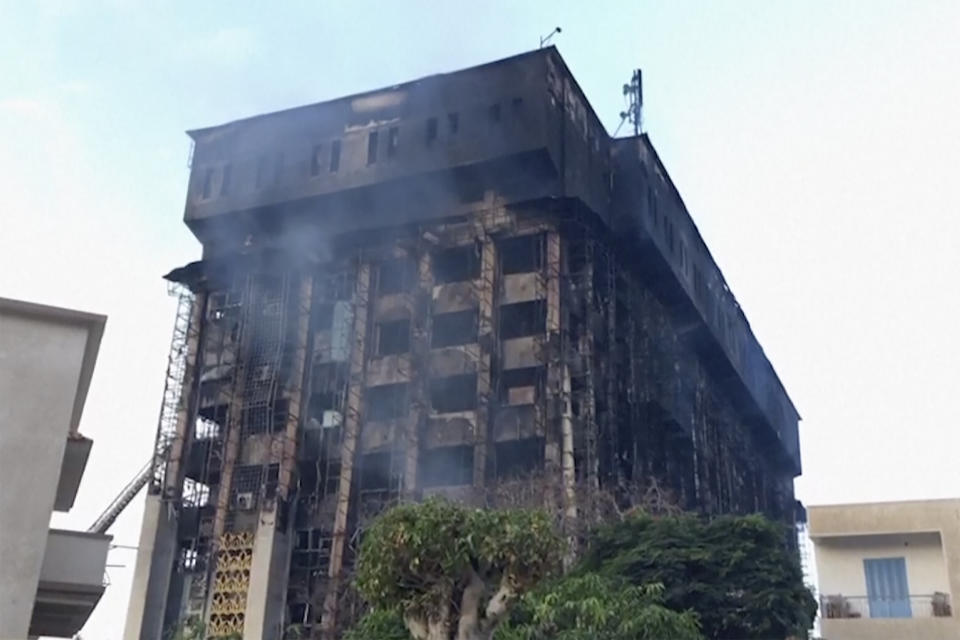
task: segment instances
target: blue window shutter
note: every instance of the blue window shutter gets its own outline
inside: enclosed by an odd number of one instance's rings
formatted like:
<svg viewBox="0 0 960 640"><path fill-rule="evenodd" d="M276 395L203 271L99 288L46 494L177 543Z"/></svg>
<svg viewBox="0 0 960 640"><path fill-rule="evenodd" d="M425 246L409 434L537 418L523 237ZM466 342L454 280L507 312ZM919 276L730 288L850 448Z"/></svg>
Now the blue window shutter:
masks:
<svg viewBox="0 0 960 640"><path fill-rule="evenodd" d="M869 605L871 618L907 618L912 617L907 579L905 558L863 559Z"/></svg>

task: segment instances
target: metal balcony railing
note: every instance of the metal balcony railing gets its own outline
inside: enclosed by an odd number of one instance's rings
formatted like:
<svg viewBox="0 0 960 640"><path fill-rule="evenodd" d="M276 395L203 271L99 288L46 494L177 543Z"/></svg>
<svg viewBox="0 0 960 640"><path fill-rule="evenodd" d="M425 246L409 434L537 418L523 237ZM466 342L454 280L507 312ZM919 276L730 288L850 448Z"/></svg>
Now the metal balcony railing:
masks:
<svg viewBox="0 0 960 640"><path fill-rule="evenodd" d="M953 615L949 594L939 592L929 595L911 595L901 598L873 598L865 596L824 595L820 599L820 612L822 617L826 619L889 618L916 618L949 617Z"/></svg>

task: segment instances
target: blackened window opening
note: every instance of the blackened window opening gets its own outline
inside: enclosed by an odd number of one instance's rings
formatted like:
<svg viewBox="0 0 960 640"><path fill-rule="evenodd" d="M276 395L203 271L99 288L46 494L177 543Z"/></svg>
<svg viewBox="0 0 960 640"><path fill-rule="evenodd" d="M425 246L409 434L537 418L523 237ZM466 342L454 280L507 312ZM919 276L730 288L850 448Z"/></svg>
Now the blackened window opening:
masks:
<svg viewBox="0 0 960 640"><path fill-rule="evenodd" d="M333 173L337 172L340 166L341 146L341 140L334 140L331 144L329 172Z"/></svg>
<svg viewBox="0 0 960 640"><path fill-rule="evenodd" d="M378 269L378 291L380 295L394 294L409 290L414 284L416 277L415 263L408 259L396 259L383 262Z"/></svg>
<svg viewBox="0 0 960 640"><path fill-rule="evenodd" d="M475 308L462 311L434 315L431 336L431 347L438 348L475 343L477 340L478 324L478 310Z"/></svg>
<svg viewBox="0 0 960 640"><path fill-rule="evenodd" d="M209 168L205 170L204 175L201 196L204 199L208 199L212 194L212 188L214 176L214 168Z"/></svg>
<svg viewBox="0 0 960 640"><path fill-rule="evenodd" d="M404 353L408 352L410 347L410 321L406 319L396 321L380 323L378 327L378 355L383 356Z"/></svg>
<svg viewBox="0 0 960 640"><path fill-rule="evenodd" d="M522 478L530 475L540 470L543 466L544 442L542 438L537 437L495 443L494 456L495 474L498 479Z"/></svg>
<svg viewBox="0 0 960 640"><path fill-rule="evenodd" d="M322 156L322 145L313 145L311 157L310 172L311 176L315 177L319 175L321 170Z"/></svg>
<svg viewBox="0 0 960 640"><path fill-rule="evenodd" d="M368 138L367 163L369 165L375 164L377 160L378 150L378 141L379 135L377 131L371 131Z"/></svg>
<svg viewBox="0 0 960 640"><path fill-rule="evenodd" d="M543 253L544 243L542 234L534 234L507 238L498 243L502 273L506 275L520 273L539 271L543 264Z"/></svg>
<svg viewBox="0 0 960 640"><path fill-rule="evenodd" d="M427 120L426 125L426 144L429 146L435 142L438 136L438 122L437 118L433 117Z"/></svg>
<svg viewBox="0 0 960 640"><path fill-rule="evenodd" d="M408 383L399 383L372 387L366 389L366 417L371 420L387 420L406 416L408 409Z"/></svg>
<svg viewBox="0 0 960 640"><path fill-rule="evenodd" d="M472 445L457 446L423 450L420 456L420 475L422 487L428 488L446 486L459 486L472 484L473 478L474 450Z"/></svg>
<svg viewBox="0 0 960 640"><path fill-rule="evenodd" d="M388 132L387 157L395 157L398 150L399 140L399 127L391 127Z"/></svg>
<svg viewBox="0 0 960 640"><path fill-rule="evenodd" d="M541 334L545 332L546 320L546 307L543 300L532 301L500 306L499 311L499 328L501 338L507 339Z"/></svg>
<svg viewBox="0 0 960 640"><path fill-rule="evenodd" d="M453 135L457 134L459 130L459 114L455 112L452 112L447 115L448 129L449 133Z"/></svg>
<svg viewBox="0 0 960 640"><path fill-rule="evenodd" d="M477 247L472 244L443 250L436 252L433 257L433 274L436 284L471 280L479 277L480 265L480 260Z"/></svg>
<svg viewBox="0 0 960 640"><path fill-rule="evenodd" d="M477 395L476 374L465 374L441 378L435 378L430 382L431 405L434 410L439 413L448 413L472 410L476 408Z"/></svg>
<svg viewBox="0 0 960 640"><path fill-rule="evenodd" d="M229 194L231 186L232 170L232 165L228 163L224 165L223 170L220 188L220 197L225 196Z"/></svg>

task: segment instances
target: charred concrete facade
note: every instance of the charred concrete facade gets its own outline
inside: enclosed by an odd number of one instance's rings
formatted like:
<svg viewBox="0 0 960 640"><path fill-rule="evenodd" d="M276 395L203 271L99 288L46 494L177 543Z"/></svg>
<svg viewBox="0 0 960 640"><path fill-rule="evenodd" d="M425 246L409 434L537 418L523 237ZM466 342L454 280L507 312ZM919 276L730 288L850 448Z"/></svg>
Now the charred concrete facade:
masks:
<svg viewBox="0 0 960 640"><path fill-rule="evenodd" d="M555 509L564 523L590 517L600 492L620 498L653 477L686 508L712 513L760 511L793 523L793 479L800 471L796 412L647 137L610 138L555 49L547 48L498 62L385 89L190 132L195 145L184 221L203 244L203 259L168 274L179 288L180 302L125 638L155 639L180 620L204 620L208 638L241 633L243 638L336 637L358 608L347 587L358 541L368 521L390 504L440 493L477 504L492 504L507 481L539 478L538 500Z"/></svg>

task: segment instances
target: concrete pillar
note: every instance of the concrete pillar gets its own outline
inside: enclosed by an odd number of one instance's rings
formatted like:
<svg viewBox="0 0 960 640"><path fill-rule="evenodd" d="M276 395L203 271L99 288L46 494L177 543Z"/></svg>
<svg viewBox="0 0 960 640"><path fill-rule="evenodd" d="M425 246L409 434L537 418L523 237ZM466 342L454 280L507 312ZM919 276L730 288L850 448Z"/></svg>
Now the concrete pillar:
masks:
<svg viewBox="0 0 960 640"><path fill-rule="evenodd" d="M489 434L491 391L492 382L491 375L492 351L495 347L494 314L497 262L496 246L492 238L484 235L481 240L481 252L480 275L478 295L478 333L479 355L477 365L477 383L476 430L474 434L474 455L473 486L478 489L485 487L486 472L487 446Z"/></svg>
<svg viewBox="0 0 960 640"><path fill-rule="evenodd" d="M412 331L411 342L411 350L413 373L411 380L411 395L412 415L404 435L404 471L403 490L406 497L414 497L417 493L419 454L420 450L419 437L426 425L429 409L428 385L429 381L429 362L431 327L431 311L429 307L432 296L433 281L431 253L424 251L418 258L417 270L418 276L414 294L411 322Z"/></svg>
<svg viewBox="0 0 960 640"><path fill-rule="evenodd" d="M367 261L359 265L353 298L354 310L354 322L350 360L350 377L348 386L346 414L344 418L343 439L341 447L341 469L331 546L331 554L329 568L329 581L325 598L322 620L322 630L325 638L335 637L344 555L346 545L355 458L361 426L363 396L365 381L366 350L371 266Z"/></svg>
<svg viewBox="0 0 960 640"><path fill-rule="evenodd" d="M254 537L252 558L245 610L243 640L278 640L282 638L286 587L286 558L289 552L289 538L284 531L277 531L278 520L276 507L262 513Z"/></svg>
<svg viewBox="0 0 960 640"><path fill-rule="evenodd" d="M124 640L158 640L162 638L165 606L176 548L176 538L177 522L170 503L164 501L160 495L148 494L146 499L129 604L123 636Z"/></svg>

